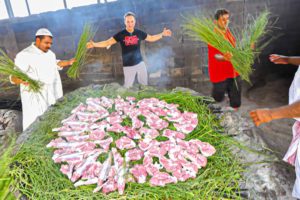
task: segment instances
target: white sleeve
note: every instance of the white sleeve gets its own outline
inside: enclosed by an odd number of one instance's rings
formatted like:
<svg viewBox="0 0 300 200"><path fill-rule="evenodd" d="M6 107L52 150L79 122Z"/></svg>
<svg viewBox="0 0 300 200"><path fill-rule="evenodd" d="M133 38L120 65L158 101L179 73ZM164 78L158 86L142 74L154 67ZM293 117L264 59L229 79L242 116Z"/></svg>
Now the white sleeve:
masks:
<svg viewBox="0 0 300 200"><path fill-rule="evenodd" d="M28 58L23 53L19 53L18 55L17 53L15 60L15 64L17 67L17 68L26 73L27 72L28 72L30 66L28 60Z"/></svg>
<svg viewBox="0 0 300 200"><path fill-rule="evenodd" d="M298 68L297 72L295 74L294 79L290 88L289 95L289 97L291 101L289 102L290 104L295 102L299 100L300 100L300 68Z"/></svg>
<svg viewBox="0 0 300 200"><path fill-rule="evenodd" d="M295 90L295 95L293 100L295 101L293 103L300 100L300 89L298 86Z"/></svg>
<svg viewBox="0 0 300 200"><path fill-rule="evenodd" d="M15 60L15 62L16 68L28 75L31 79L38 80L40 80L39 79L31 63L32 63L32 59L35 59L29 54L25 53L21 52L22 53L17 54Z"/></svg>
<svg viewBox="0 0 300 200"><path fill-rule="evenodd" d="M63 68L64 67L60 67L58 64L58 62L62 61L60 60L56 60L57 68L58 70L62 70Z"/></svg>
<svg viewBox="0 0 300 200"><path fill-rule="evenodd" d="M60 67L58 64L61 60L56 58L56 56L53 52L54 58L56 61L57 68L58 70L62 70L63 68L64 67Z"/></svg>
<svg viewBox="0 0 300 200"><path fill-rule="evenodd" d="M297 72L295 74L294 79L290 87L289 92L289 104L295 103L295 102L300 100L300 68L298 68ZM300 118L294 118L299 121L300 121Z"/></svg>

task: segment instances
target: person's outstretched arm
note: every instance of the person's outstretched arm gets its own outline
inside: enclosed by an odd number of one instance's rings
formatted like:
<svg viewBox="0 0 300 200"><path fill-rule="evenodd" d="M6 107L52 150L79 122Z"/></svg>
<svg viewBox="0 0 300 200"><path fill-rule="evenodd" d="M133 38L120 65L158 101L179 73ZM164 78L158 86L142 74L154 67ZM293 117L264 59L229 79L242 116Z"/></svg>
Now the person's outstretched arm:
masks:
<svg viewBox="0 0 300 200"><path fill-rule="evenodd" d="M300 118L300 101L298 101L294 103L289 105L271 109L260 109L254 110L250 112L250 115L256 126L259 126L260 124L269 122L273 120L287 118Z"/></svg>
<svg viewBox="0 0 300 200"><path fill-rule="evenodd" d="M149 42L154 42L159 40L163 38L161 37L170 37L172 34L171 30L169 29L164 28L163 32L159 34L154 35L150 35L148 34L145 40Z"/></svg>
<svg viewBox="0 0 300 200"><path fill-rule="evenodd" d="M269 57L270 61L276 64L290 64L299 66L300 64L300 57L298 56L290 56L292 57L281 55L275 54L271 54Z"/></svg>
<svg viewBox="0 0 300 200"><path fill-rule="evenodd" d="M75 62L75 58L73 58L69 60L62 60L57 63L58 66L62 68L67 67L71 65Z"/></svg>
<svg viewBox="0 0 300 200"><path fill-rule="evenodd" d="M86 46L87 46L88 49L93 48L105 48L112 45L117 43L117 42L112 36L110 39L103 41L99 42L89 41Z"/></svg>

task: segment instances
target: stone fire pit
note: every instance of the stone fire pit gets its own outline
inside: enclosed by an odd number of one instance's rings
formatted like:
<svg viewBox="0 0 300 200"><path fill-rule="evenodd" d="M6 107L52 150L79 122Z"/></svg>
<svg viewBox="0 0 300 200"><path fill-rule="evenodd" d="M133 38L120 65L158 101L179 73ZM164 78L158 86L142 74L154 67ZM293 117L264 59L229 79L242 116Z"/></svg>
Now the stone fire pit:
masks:
<svg viewBox="0 0 300 200"><path fill-rule="evenodd" d="M291 194L293 181L291 180L291 173L287 166L270 151L260 137L256 133L256 128L254 128L252 122L242 116L241 113L223 110L221 106L214 103L207 97L207 105L220 121L221 127L218 131L220 134L227 135L233 139L230 149L244 168L239 184L240 190L236 191L241 198L250 199L292 199ZM88 95L83 92L90 89L99 90L109 88L110 90L122 93L127 90L117 84L113 83L105 86L96 85L92 85L86 88L81 88L78 90L70 93L60 100L60 102L69 101L75 98L77 94ZM32 131L36 131L36 129L45 118L45 116L41 116L25 131L18 137L17 144L20 145L29 138ZM188 91L193 95L202 95L194 91L184 88L177 88L173 91ZM131 89L131 92L138 93L140 88L136 87ZM54 109L57 109L57 106L53 106L46 112L50 112ZM155 87L150 90L156 91ZM14 150L17 152L18 148Z"/></svg>

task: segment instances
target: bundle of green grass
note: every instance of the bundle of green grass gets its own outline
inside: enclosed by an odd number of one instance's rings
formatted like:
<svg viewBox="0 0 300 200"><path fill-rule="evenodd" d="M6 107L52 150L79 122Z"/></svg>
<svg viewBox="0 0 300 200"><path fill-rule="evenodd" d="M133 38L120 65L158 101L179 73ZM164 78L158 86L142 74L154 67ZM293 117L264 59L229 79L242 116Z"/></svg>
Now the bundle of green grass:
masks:
<svg viewBox="0 0 300 200"><path fill-rule="evenodd" d="M68 70L67 73L68 77L72 78L73 79L79 78L80 72L82 69L82 68L86 62L87 54L87 50L86 45L89 40L94 37L95 31L91 24L85 24L83 28L83 30L77 45L77 49L75 55L75 61L72 65Z"/></svg>
<svg viewBox="0 0 300 200"><path fill-rule="evenodd" d="M1 191L7 191L8 187L30 199L135 199L222 199L240 199L239 189L239 184L242 178L241 174L243 169L236 156L231 153L230 148L232 144L232 140L226 136L219 134L217 130L221 129L214 115L210 113L205 102L205 97L196 97L186 93L165 91L167 92L160 92L149 89L134 93L126 91L124 92L119 92L114 88L109 87L95 90L90 87L86 87L74 92L68 96L64 97L64 100L56 104L53 108L46 112L41 121L34 124L30 137L21 146L15 155L6 157L6 162L2 159L4 166L11 166L8 172L0 175L0 185L5 180L5 184ZM56 133L52 132L52 128L59 126L61 121L68 116L72 109L77 106L80 102L85 102L86 98L103 96L114 98L118 95L123 97L128 96L134 96L138 99L153 97L164 100L168 103L175 103L179 105L179 109L192 112L197 113L199 122L195 130L189 134L186 140L197 139L210 143L216 148L217 153L208 158L209 161L207 166L199 171L196 178L174 184L169 184L164 187L153 187L148 183L143 184L135 183L127 183L124 195L119 195L117 191L106 195L102 193L93 193L94 186L83 186L79 188L75 188L72 182L64 175L60 171L60 165L56 164L52 161L53 150L45 147L52 139L57 137Z"/></svg>
<svg viewBox="0 0 300 200"><path fill-rule="evenodd" d="M15 199L13 194L11 193L10 189L13 179L10 175L10 169L9 165L11 164L13 160L11 155L15 144L15 137L12 137L7 139L7 143L10 145L6 146L7 147L0 146L0 155L1 153L0 160L0 169L1 173L0 178L0 199L2 200L6 199L5 200Z"/></svg>
<svg viewBox="0 0 300 200"><path fill-rule="evenodd" d="M9 57L3 50L0 50L0 74L1 76L0 81L3 83L1 84L3 87L4 83L10 83L9 76L12 76L21 80L28 83L29 90L35 92L39 92L42 86L42 84L40 81L34 80L31 78L25 73L20 70ZM9 90L10 86L9 86L4 87Z"/></svg>
<svg viewBox="0 0 300 200"><path fill-rule="evenodd" d="M266 35L269 31L267 27L269 23L269 19L270 13L267 11L263 11L265 12L260 13L257 18L251 17L253 16L248 16L247 21L243 30L235 33L235 38L237 38L237 42L235 47L227 40L225 39L223 35L216 31L215 32L216 25L212 17L203 16L191 16L187 18L187 22L184 26L187 31L188 35L195 39L211 45L223 53L229 52L233 54L231 61L234 68L240 75L243 80L250 82L249 77L253 70L252 66L257 55L259 55L263 48L269 44L272 38L269 38L263 42L261 41L262 37Z"/></svg>

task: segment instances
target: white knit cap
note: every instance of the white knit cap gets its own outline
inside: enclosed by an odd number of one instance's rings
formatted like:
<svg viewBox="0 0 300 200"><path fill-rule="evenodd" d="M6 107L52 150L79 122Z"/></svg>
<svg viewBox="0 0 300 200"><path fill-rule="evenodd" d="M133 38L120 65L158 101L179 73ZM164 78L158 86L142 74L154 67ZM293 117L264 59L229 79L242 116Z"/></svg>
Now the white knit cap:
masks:
<svg viewBox="0 0 300 200"><path fill-rule="evenodd" d="M53 37L52 33L47 29L45 28L41 28L36 32L35 36L49 36Z"/></svg>

